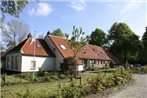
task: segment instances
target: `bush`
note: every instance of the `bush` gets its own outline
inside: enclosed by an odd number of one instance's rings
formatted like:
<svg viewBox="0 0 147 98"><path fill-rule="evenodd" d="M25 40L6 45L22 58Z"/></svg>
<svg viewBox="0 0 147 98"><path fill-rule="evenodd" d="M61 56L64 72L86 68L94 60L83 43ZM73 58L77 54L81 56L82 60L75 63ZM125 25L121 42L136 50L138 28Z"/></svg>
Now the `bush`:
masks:
<svg viewBox="0 0 147 98"><path fill-rule="evenodd" d="M110 88L111 87L123 85L132 79L130 71L128 71L128 69L123 68L125 67L118 67L120 68L116 68L118 69L114 71L114 74L107 76L104 77L104 75L100 75L90 80L88 80L88 92L90 93L94 93L94 94L98 92L101 92L107 88Z"/></svg>
<svg viewBox="0 0 147 98"><path fill-rule="evenodd" d="M46 70L43 74L45 74L42 76L48 77L49 75L49 74Z"/></svg>
<svg viewBox="0 0 147 98"><path fill-rule="evenodd" d="M51 97L54 98L82 98L80 97L85 96L89 93L86 93L86 88L79 86L77 86L73 84L69 85L67 85L58 90L58 93Z"/></svg>
<svg viewBox="0 0 147 98"><path fill-rule="evenodd" d="M98 71L100 69L98 68L99 67L89 66L85 68L87 72L88 71Z"/></svg>
<svg viewBox="0 0 147 98"><path fill-rule="evenodd" d="M21 98L32 98L33 97L32 94L32 90L31 89L27 87L27 89L22 91L18 93L17 94L18 97Z"/></svg>
<svg viewBox="0 0 147 98"><path fill-rule="evenodd" d="M50 75L50 78L53 80L59 80L58 76L56 75Z"/></svg>
<svg viewBox="0 0 147 98"><path fill-rule="evenodd" d="M147 73L147 64L146 66L136 67L132 67L131 69L133 73L143 74Z"/></svg>
<svg viewBox="0 0 147 98"><path fill-rule="evenodd" d="M99 76L93 79L89 80L88 81L88 92L90 93L97 94L95 93L100 92L104 90L106 88L104 86L105 82L102 74L101 76Z"/></svg>
<svg viewBox="0 0 147 98"><path fill-rule="evenodd" d="M113 77L115 86L119 85L123 85L127 82L132 79L132 77L129 69L125 69L125 68L121 66L121 67L118 68L114 73Z"/></svg>
<svg viewBox="0 0 147 98"><path fill-rule="evenodd" d="M44 76L44 72L42 68L38 68L39 71L37 73L38 76Z"/></svg>
<svg viewBox="0 0 147 98"><path fill-rule="evenodd" d="M61 79L65 79L67 77L63 74L59 74L59 78Z"/></svg>

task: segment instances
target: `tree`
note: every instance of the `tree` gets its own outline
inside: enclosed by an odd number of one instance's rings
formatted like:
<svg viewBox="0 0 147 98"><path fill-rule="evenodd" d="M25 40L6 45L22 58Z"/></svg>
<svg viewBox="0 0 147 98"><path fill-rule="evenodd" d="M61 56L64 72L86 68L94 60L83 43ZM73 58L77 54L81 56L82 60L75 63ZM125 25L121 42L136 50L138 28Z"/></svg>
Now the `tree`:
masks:
<svg viewBox="0 0 147 98"><path fill-rule="evenodd" d="M73 57L76 62L73 69L74 77L77 77L77 58L76 60L77 55L83 48L85 44L86 40L87 39L83 37L84 33L82 30L82 28L77 28L74 26L73 25L73 30L72 34L71 39L68 40L68 44L72 50L73 52Z"/></svg>
<svg viewBox="0 0 147 98"><path fill-rule="evenodd" d="M76 61L75 61L73 57L69 57L67 58L66 58L63 60L63 64L62 62L60 67L63 72L68 72L69 71L72 75L72 70L74 66Z"/></svg>
<svg viewBox="0 0 147 98"><path fill-rule="evenodd" d="M131 59L134 58L132 59L136 59L139 53L137 52L139 52L139 48L141 47L138 36L134 34L134 32L130 29L128 25L124 23L114 23L109 31L109 40L110 40L112 44L110 48L110 49L114 55L116 55L120 60L122 62L125 64Z"/></svg>
<svg viewBox="0 0 147 98"><path fill-rule="evenodd" d="M142 37L143 45L146 49L147 47L147 28L146 26L146 31L144 33Z"/></svg>
<svg viewBox="0 0 147 98"><path fill-rule="evenodd" d="M24 40L29 32L30 32L29 29L28 25L27 25L22 21L18 19L12 19L7 25L6 24L4 28L2 28L3 41L4 40L6 42L8 49L11 49L12 48Z"/></svg>
<svg viewBox="0 0 147 98"><path fill-rule="evenodd" d="M57 36L64 37L64 34L60 28L57 28L57 29L53 31L53 35Z"/></svg>
<svg viewBox="0 0 147 98"><path fill-rule="evenodd" d="M96 28L95 31L94 31L91 33L89 43L93 45L102 46L103 46L108 42L106 36L105 32L102 30L98 28Z"/></svg>
<svg viewBox="0 0 147 98"><path fill-rule="evenodd" d="M143 35L142 38L143 49L140 51L140 60L142 64L147 64L147 28L146 26L146 30Z"/></svg>
<svg viewBox="0 0 147 98"><path fill-rule="evenodd" d="M1 11L3 15L5 14L9 14L16 17L19 17L19 14L23 9L29 2L29 0L2 0L0 6L1 4Z"/></svg>

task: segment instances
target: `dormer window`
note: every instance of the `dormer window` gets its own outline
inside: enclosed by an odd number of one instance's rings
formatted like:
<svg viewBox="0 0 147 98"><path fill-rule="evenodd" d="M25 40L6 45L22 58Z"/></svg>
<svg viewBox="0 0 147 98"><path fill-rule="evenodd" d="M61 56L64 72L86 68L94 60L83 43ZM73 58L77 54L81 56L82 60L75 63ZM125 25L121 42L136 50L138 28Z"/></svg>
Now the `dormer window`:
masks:
<svg viewBox="0 0 147 98"><path fill-rule="evenodd" d="M65 50L68 49L62 44L60 44L60 47Z"/></svg>
<svg viewBox="0 0 147 98"><path fill-rule="evenodd" d="M36 44L37 49L38 48L42 48L43 47L39 44Z"/></svg>

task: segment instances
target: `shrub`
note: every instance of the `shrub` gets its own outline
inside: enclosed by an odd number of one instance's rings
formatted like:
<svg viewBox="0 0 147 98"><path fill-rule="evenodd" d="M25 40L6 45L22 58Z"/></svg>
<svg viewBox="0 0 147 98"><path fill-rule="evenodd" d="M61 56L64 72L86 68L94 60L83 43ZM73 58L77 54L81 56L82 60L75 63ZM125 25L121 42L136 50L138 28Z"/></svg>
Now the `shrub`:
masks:
<svg viewBox="0 0 147 98"><path fill-rule="evenodd" d="M120 67L115 71L113 76L114 82L114 83L116 86L119 85L123 85L127 82L132 79L131 73L130 73L129 69L125 69L125 68L121 66L122 67Z"/></svg>
<svg viewBox="0 0 147 98"><path fill-rule="evenodd" d="M27 87L27 89L26 90L22 90L22 91L17 93L17 96L20 98L32 98L32 90L31 89Z"/></svg>
<svg viewBox="0 0 147 98"><path fill-rule="evenodd" d="M97 76L97 77L90 80L88 80L88 92L90 93L94 93L95 95L95 93L103 91L105 89L104 85L105 83L105 79L104 81L103 75L99 75L101 76Z"/></svg>
<svg viewBox="0 0 147 98"><path fill-rule="evenodd" d="M59 78L61 79L65 79L67 77L63 74L59 74Z"/></svg>
<svg viewBox="0 0 147 98"><path fill-rule="evenodd" d="M98 68L99 67L89 66L85 68L87 72L88 71L98 71L100 69Z"/></svg>
<svg viewBox="0 0 147 98"><path fill-rule="evenodd" d="M143 74L147 73L147 66L142 66L140 67L132 67L131 69L133 73Z"/></svg>
<svg viewBox="0 0 147 98"><path fill-rule="evenodd" d="M58 76L56 75L50 75L50 78L54 80L59 80Z"/></svg>
<svg viewBox="0 0 147 98"><path fill-rule="evenodd" d="M132 79L131 74L128 70L129 69L125 69L124 67L120 67L116 69L112 75L106 76L104 78L104 75L99 75L96 77L90 80L88 80L88 86L87 88L89 93L94 93L94 94L98 92L101 92L107 88L114 87L114 86L123 85L127 82Z"/></svg>
<svg viewBox="0 0 147 98"><path fill-rule="evenodd" d="M46 71L45 71L43 76L48 77L49 75L50 74Z"/></svg>
<svg viewBox="0 0 147 98"><path fill-rule="evenodd" d="M86 91L86 89L82 87L76 86L72 84L73 85L67 85L59 90L58 92L59 93L55 95L56 97L54 98L81 98L81 97L86 95L88 93L84 92Z"/></svg>
<svg viewBox="0 0 147 98"><path fill-rule="evenodd" d="M38 68L39 71L37 73L38 76L44 76L44 72L42 68Z"/></svg>

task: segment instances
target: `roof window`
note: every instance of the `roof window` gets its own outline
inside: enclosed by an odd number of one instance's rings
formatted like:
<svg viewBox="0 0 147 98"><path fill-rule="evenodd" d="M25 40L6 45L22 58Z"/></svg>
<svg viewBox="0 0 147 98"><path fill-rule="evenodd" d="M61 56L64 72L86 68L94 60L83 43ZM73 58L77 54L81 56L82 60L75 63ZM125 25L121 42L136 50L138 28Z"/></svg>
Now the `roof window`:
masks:
<svg viewBox="0 0 147 98"><path fill-rule="evenodd" d="M41 48L43 47L39 44L35 45L38 47L36 48Z"/></svg>
<svg viewBox="0 0 147 98"><path fill-rule="evenodd" d="M60 44L60 47L65 50L66 49L68 49L62 44Z"/></svg>

